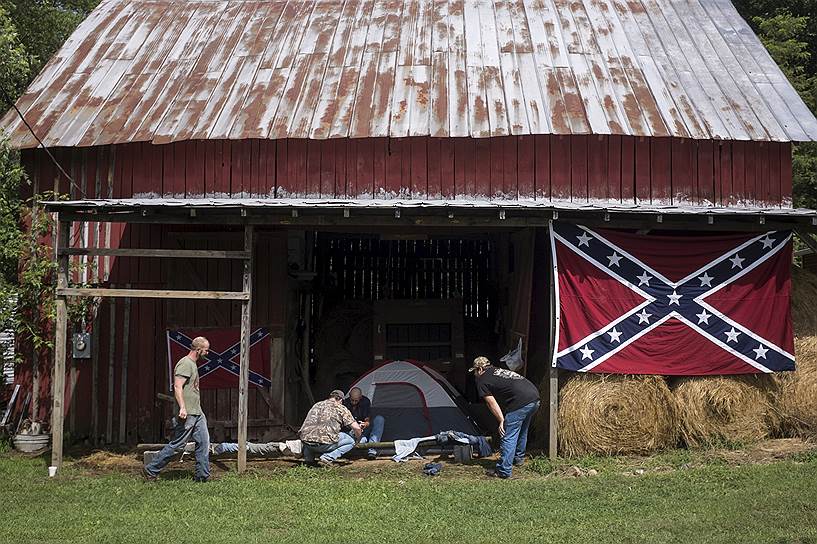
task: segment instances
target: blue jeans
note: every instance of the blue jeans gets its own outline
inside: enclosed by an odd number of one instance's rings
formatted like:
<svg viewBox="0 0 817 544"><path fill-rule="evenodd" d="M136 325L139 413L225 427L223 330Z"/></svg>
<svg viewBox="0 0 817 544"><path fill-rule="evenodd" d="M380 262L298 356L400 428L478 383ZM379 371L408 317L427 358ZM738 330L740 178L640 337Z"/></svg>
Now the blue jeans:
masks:
<svg viewBox="0 0 817 544"><path fill-rule="evenodd" d="M355 438L344 432L340 432L337 442L330 444L318 444L303 442L303 452L304 460L308 463L312 463L315 458L315 454L319 454L322 460L334 462L353 449L355 442Z"/></svg>
<svg viewBox="0 0 817 544"><path fill-rule="evenodd" d="M364 430L361 438L360 443L374 442L379 442L383 435L385 420L382 415L378 415L371 419L370 426L365 430ZM373 455L377 455L377 450L373 448L369 448L368 454Z"/></svg>
<svg viewBox="0 0 817 544"><path fill-rule="evenodd" d="M534 415L539 408L541 402L535 401L505 415L504 423L505 435L500 438L500 459L497 463L495 471L498 475L506 478L511 476L513 463L521 462L524 458L527 442L529 427Z"/></svg>
<svg viewBox="0 0 817 544"><path fill-rule="evenodd" d="M209 447L210 443L206 417L203 413L199 415L190 415L185 419L173 418L174 432L171 442L166 445L149 464L145 465L145 471L152 476L156 477L178 451L182 451L190 438L196 443L195 454L196 463L194 479L203 481L208 479L210 475L209 464Z"/></svg>

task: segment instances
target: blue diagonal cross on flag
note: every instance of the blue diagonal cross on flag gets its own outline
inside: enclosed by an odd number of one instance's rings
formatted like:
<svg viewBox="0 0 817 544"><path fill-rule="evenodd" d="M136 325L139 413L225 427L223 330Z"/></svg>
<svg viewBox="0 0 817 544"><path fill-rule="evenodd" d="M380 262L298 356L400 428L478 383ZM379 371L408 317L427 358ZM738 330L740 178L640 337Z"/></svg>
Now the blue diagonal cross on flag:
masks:
<svg viewBox="0 0 817 544"><path fill-rule="evenodd" d="M553 360L554 366L577 371L670 374L729 374L794 370L794 362L789 304L790 280L791 232L771 231L751 236L690 237L672 236L647 236L592 230L582 226L558 222L551 228L551 246L557 271L557 346Z"/></svg>
<svg viewBox="0 0 817 544"><path fill-rule="evenodd" d="M201 389L226 388L237 387L240 370L240 331L236 328L229 329L185 330L167 330L169 365L173 365L190 350L192 339L198 336L205 336L210 342L210 353L198 361L200 384ZM250 357L249 382L260 387L269 388L272 382L263 373L269 366L269 329L262 327L253 331L250 336Z"/></svg>

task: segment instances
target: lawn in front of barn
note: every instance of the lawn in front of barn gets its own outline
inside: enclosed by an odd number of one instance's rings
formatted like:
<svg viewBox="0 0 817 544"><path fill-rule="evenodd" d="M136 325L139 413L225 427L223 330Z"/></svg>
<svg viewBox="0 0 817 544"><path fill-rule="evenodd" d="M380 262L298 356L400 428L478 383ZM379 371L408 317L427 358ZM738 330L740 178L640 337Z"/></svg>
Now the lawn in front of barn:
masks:
<svg viewBox="0 0 817 544"><path fill-rule="evenodd" d="M103 452L69 459L58 478L46 478L46 457L25 457L9 452L0 455L0 542L139 542L300 543L325 542L400 543L449 542L480 543L694 542L817 543L817 446L799 441L776 440L741 449L678 450L647 457L591 457L552 463L541 457L530 460L513 481L488 480L483 474L488 463L464 466L446 463L439 477L422 475L422 462L356 461L328 469L307 468L288 461L251 461L248 475L236 475L234 461L214 462L214 480L204 485L191 482L190 462L172 464L157 484L141 480L137 454L115 455Z"/></svg>

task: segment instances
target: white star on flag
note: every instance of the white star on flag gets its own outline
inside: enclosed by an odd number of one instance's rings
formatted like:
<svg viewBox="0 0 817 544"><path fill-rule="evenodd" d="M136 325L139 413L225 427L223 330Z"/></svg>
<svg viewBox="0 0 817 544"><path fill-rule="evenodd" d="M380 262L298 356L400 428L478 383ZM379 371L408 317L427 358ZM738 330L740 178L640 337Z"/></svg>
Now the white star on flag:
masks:
<svg viewBox="0 0 817 544"><path fill-rule="evenodd" d="M581 247L583 245L589 247L589 242L593 238L590 236L585 232L583 232L580 236L576 237L578 238L578 247Z"/></svg>
<svg viewBox="0 0 817 544"><path fill-rule="evenodd" d="M728 259L732 264L732 269L737 268L743 269L742 268L742 263L745 259L740 257L737 253L733 258L729 259Z"/></svg>
<svg viewBox="0 0 817 544"><path fill-rule="evenodd" d="M696 317L698 317L698 324L704 323L708 325L709 325L708 321L711 316L712 318L712 314L708 314L705 309L701 312L703 313L696 314Z"/></svg>
<svg viewBox="0 0 817 544"><path fill-rule="evenodd" d="M669 305L673 305L673 304L681 306L680 305L679 301L681 297L682 299L682 295L677 294L675 290L673 293L667 296L670 300Z"/></svg>
<svg viewBox="0 0 817 544"><path fill-rule="evenodd" d="M702 287L706 286L711 288L712 287L711 282L714 278L715 277L709 276L706 272L701 276L697 278L697 279L701 281L701 287Z"/></svg>
<svg viewBox="0 0 817 544"><path fill-rule="evenodd" d="M619 261L623 258L620 256L615 252L612 255L607 257L609 261L609 266L620 266Z"/></svg>
<svg viewBox="0 0 817 544"><path fill-rule="evenodd" d="M652 278L652 276L650 276L644 271L641 276L636 276L639 281L639 286L646 285L649 287L649 282Z"/></svg>
<svg viewBox="0 0 817 544"><path fill-rule="evenodd" d="M733 326L730 331L724 333L727 337L727 343L732 342L738 342L738 337L741 333L736 331Z"/></svg>
<svg viewBox="0 0 817 544"><path fill-rule="evenodd" d="M610 341L613 342L620 342L620 339L619 339L622 334L622 332L616 331L618 330L614 327L611 331L607 331L610 336Z"/></svg>
<svg viewBox="0 0 817 544"><path fill-rule="evenodd" d="M771 249L774 243L774 240L772 239L767 235L764 239L760 240L763 245L764 250L765 249Z"/></svg>
<svg viewBox="0 0 817 544"><path fill-rule="evenodd" d="M758 347L752 350L756 353L755 359L757 359L761 358L766 359L766 354L769 350L765 348L764 348L761 343Z"/></svg>
<svg viewBox="0 0 817 544"><path fill-rule="evenodd" d="M586 344L585 347L579 350L582 354L582 360L587 359L591 359L592 361L592 354L595 350L590 349Z"/></svg>
<svg viewBox="0 0 817 544"><path fill-rule="evenodd" d="M639 319L639 324L643 324L644 323L649 324L649 318L652 314L647 313L645 309L643 309L641 313L636 314Z"/></svg>

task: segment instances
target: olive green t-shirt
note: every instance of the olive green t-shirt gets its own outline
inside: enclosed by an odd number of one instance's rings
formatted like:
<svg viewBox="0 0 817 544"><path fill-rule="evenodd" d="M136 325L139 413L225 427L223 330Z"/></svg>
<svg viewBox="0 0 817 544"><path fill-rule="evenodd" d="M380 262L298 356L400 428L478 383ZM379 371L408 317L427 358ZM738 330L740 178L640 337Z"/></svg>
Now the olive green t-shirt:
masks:
<svg viewBox="0 0 817 544"><path fill-rule="evenodd" d="M199 379L197 365L189 356L185 356L175 365L174 376L187 378L183 387L183 397L185 404L186 410L189 415L198 415L202 414L200 402Z"/></svg>

